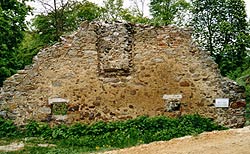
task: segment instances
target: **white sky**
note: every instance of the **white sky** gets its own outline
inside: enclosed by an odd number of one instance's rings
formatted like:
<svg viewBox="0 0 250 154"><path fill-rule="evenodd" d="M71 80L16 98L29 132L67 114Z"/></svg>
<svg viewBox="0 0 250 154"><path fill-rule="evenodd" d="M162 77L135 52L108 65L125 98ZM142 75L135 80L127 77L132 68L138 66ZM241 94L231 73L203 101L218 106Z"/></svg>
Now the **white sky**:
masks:
<svg viewBox="0 0 250 154"><path fill-rule="evenodd" d="M41 4L37 2L29 2L28 4L35 8L34 14L36 14L44 12L44 9L42 5L41 7ZM246 9L248 17L249 20L250 18L250 0L245 0L246 5ZM145 16L149 16L149 9L147 4L148 4L150 0L145 0L146 4L144 10L144 12ZM132 3L131 0L124 0L124 6L128 8L131 7ZM87 0L93 2L99 5L103 5L103 0ZM51 3L52 4L53 4L53 0L44 0L42 1L47 1ZM33 17L29 16L27 20L29 20ZM136 0L139 1L141 0Z"/></svg>
<svg viewBox="0 0 250 154"><path fill-rule="evenodd" d="M246 9L248 17L249 19L250 17L250 0L245 0L246 5ZM127 7L131 6L131 0L124 0L124 4L126 8ZM103 5L103 4L102 0L88 0L95 3L99 5ZM147 5L147 7L145 6L144 12L145 10L145 15L148 16L149 14L149 9ZM151 0L145 0L146 4L149 4L149 1ZM136 0L138 1L140 0Z"/></svg>

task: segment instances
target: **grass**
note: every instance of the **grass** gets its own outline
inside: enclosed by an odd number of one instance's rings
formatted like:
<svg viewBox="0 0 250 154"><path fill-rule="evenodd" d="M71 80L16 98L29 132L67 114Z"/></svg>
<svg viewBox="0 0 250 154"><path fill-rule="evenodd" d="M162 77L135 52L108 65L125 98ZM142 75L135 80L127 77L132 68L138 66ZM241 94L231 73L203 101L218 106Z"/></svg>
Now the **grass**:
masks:
<svg viewBox="0 0 250 154"><path fill-rule="evenodd" d="M45 123L40 123L32 121L23 128L16 127L10 120L0 119L0 133L2 136L0 140L0 145L6 145L14 142L18 143L23 142L25 145L24 149L14 152L8 152L15 154L51 154L69 154L86 153L109 150L113 149L129 147L141 144L148 143L155 141L165 141L173 138L182 137L188 135L196 135L205 131L220 130L227 129L217 125L210 119L205 118L198 115L186 115L179 118L170 118L162 116L156 117L152 117L142 116L135 119L106 123L101 121L91 125L81 124L75 124L71 126L60 125L52 128ZM56 147L39 147L38 144L52 144Z"/></svg>

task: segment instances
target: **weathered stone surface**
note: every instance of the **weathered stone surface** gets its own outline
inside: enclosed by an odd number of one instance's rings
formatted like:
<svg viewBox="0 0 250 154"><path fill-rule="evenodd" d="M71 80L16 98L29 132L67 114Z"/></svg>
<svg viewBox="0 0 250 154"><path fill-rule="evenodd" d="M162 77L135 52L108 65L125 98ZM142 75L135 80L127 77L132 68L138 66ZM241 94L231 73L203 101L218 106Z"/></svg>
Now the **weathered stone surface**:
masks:
<svg viewBox="0 0 250 154"><path fill-rule="evenodd" d="M48 101L48 103L49 105L59 103L67 103L70 101L62 98L50 98Z"/></svg>
<svg viewBox="0 0 250 154"><path fill-rule="evenodd" d="M182 81L181 83L180 81L180 86L185 87L189 87L190 85L191 84L187 81Z"/></svg>
<svg viewBox="0 0 250 154"><path fill-rule="evenodd" d="M232 106L230 107L234 109L241 108L243 107L244 109L246 106L246 102L244 101L238 101L236 102L232 102L230 106Z"/></svg>
<svg viewBox="0 0 250 154"><path fill-rule="evenodd" d="M0 117L4 117L4 119L7 115L7 111L1 111L0 113Z"/></svg>
<svg viewBox="0 0 250 154"><path fill-rule="evenodd" d="M154 116L155 115L178 116L185 114L197 113L214 119L219 123L231 127L238 127L244 124L244 115L245 111L244 104L238 102L244 102L244 90L234 82L220 75L216 64L207 53L199 49L193 44L189 30L172 27L156 27L144 25L136 25L121 23L84 22L77 31L68 36L62 36L62 41L40 51L33 59L33 64L20 71L5 81L3 86L0 90L0 113L4 116L14 119L17 124L22 124L28 119L32 119L58 123L58 122L71 123L76 121L83 122L91 122L99 120L110 121L115 120L132 118L142 115ZM176 112L167 112L165 104L166 102L162 99L164 94L172 95L179 94L183 96L179 101L180 106ZM230 108L215 108L214 104L215 98L229 98ZM62 108L66 115L53 115L53 105L65 103ZM60 114L64 112L56 112ZM61 98L65 100L58 100Z"/></svg>
<svg viewBox="0 0 250 154"><path fill-rule="evenodd" d="M176 111L180 111L181 103L182 96L181 94L175 95L165 95L167 94L163 95L163 98L165 102L165 107L166 111L171 112Z"/></svg>
<svg viewBox="0 0 250 154"><path fill-rule="evenodd" d="M60 121L65 122L67 120L68 116L66 115L55 115L51 117L53 118L53 119L57 121Z"/></svg>
<svg viewBox="0 0 250 154"><path fill-rule="evenodd" d="M47 107L41 107L40 109L39 107L39 112L43 113L44 114L51 114L51 108Z"/></svg>
<svg viewBox="0 0 250 154"><path fill-rule="evenodd" d="M164 94L163 97L164 100L175 100L180 101L182 99L182 95L180 94L174 95L170 95Z"/></svg>

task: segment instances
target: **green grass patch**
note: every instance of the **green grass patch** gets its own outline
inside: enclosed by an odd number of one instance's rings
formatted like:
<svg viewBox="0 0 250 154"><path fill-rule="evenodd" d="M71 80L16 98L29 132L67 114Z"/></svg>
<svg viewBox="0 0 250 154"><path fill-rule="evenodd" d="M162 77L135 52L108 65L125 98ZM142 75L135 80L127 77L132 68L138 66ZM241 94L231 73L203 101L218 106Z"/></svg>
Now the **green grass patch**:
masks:
<svg viewBox="0 0 250 154"><path fill-rule="evenodd" d="M71 126L61 125L51 128L45 123L40 123L32 121L23 128L16 127L12 122L8 120L0 119L0 133L2 137L12 138L21 141L26 145L24 149L20 151L12 153L52 153L82 153L89 152L134 146L139 144L148 143L155 141L165 141L173 138L182 137L188 135L196 135L205 131L224 130L225 128L216 124L210 119L202 117L199 115L186 115L179 118L170 118L163 116L153 117L143 116L133 119L124 121L110 122L106 123L101 121L90 125L82 124L78 123ZM40 143L56 144L56 147L38 147L39 142ZM5 144L0 141L0 143Z"/></svg>

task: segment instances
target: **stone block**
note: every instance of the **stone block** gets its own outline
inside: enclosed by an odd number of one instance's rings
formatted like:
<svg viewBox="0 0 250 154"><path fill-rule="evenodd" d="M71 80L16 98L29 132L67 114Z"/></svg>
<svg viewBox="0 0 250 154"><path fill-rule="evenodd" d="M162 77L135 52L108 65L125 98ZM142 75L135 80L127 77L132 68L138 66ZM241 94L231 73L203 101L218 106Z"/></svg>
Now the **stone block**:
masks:
<svg viewBox="0 0 250 154"><path fill-rule="evenodd" d="M230 107L234 109L241 108L245 108L246 106L246 102L243 100L241 101L232 102L230 105Z"/></svg>
<svg viewBox="0 0 250 154"><path fill-rule="evenodd" d="M57 121L61 121L65 122L67 120L68 116L66 115L53 115L52 118L53 119Z"/></svg>
<svg viewBox="0 0 250 154"><path fill-rule="evenodd" d="M163 97L164 100L181 100L182 99L182 95L180 94L173 94L167 95L169 94L164 94Z"/></svg>
<svg viewBox="0 0 250 154"><path fill-rule="evenodd" d="M68 100L61 98L52 98L48 100L48 104L51 105L52 114L55 115L66 115L68 110L68 106L67 105L69 101L70 100Z"/></svg>
<svg viewBox="0 0 250 154"><path fill-rule="evenodd" d="M39 107L39 112L43 114L51 114L51 108L49 107L41 107L40 109Z"/></svg>
<svg viewBox="0 0 250 154"><path fill-rule="evenodd" d="M181 87L189 87L190 86L190 82L188 81L181 81L180 84Z"/></svg>
<svg viewBox="0 0 250 154"><path fill-rule="evenodd" d="M0 117L6 117L7 115L7 111L0 111Z"/></svg>
<svg viewBox="0 0 250 154"><path fill-rule="evenodd" d="M157 58L153 58L151 61L155 63L161 63L165 61L162 57L155 57Z"/></svg>
<svg viewBox="0 0 250 154"><path fill-rule="evenodd" d="M69 103L69 100L61 98L50 98L48 101L49 106L50 105L52 104L63 103Z"/></svg>

